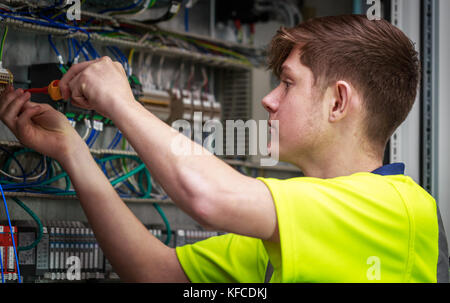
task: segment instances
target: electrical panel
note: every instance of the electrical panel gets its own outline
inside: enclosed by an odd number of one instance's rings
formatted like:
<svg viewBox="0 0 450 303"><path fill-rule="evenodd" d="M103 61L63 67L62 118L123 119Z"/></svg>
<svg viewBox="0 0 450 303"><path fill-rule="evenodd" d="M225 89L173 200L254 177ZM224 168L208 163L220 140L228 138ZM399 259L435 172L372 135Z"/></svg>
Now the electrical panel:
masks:
<svg viewBox="0 0 450 303"><path fill-rule="evenodd" d="M246 120L251 119L252 109L251 99L252 70L265 64L264 50L242 40L229 41L190 32L194 25L203 29L210 21L196 19L196 13L210 15L214 18L229 19L233 12L229 5L222 10L221 3L217 6L223 14L217 15L211 0L190 1L180 0L81 1L79 11L74 11L77 7L65 1L7 1L0 0L0 28L3 33L0 54L0 95L9 84L31 91L31 101L48 104L64 114L90 149L98 165L122 199L139 215L150 233L170 247L190 244L223 234L217 231L205 231L195 223L185 217L177 215L165 218L163 212L178 212L161 184L156 182L137 154L111 120L94 111L76 107L68 100L54 100L46 88L52 81L61 79L73 64L108 56L122 65L136 101L170 126L177 120L204 125L207 121ZM0 245L2 256L3 276L7 282L17 283L20 275L22 282L43 282L103 280L120 280L98 244L92 229L84 218L72 219L84 216L79 206L73 214L68 210L77 198L69 177L57 161L22 146L6 126L0 123L0 183L11 211L7 214L0 211L0 221L10 216L13 226L12 232L6 220L0 226ZM217 155L242 173L253 177L270 175L271 171L254 165L247 155L226 156ZM255 12L251 20L241 18L243 23L266 21L274 16L261 1L250 1ZM285 176L299 176L299 170L285 170L282 166L275 173L285 172ZM247 138L236 137L234 146L244 144L248 150ZM60 203L51 210L46 205L54 202ZM155 205L159 214L147 212ZM164 224L156 224L162 217ZM297 9L288 16L298 14ZM13 246L11 232L15 240ZM173 26L178 30L167 29Z"/></svg>
<svg viewBox="0 0 450 303"><path fill-rule="evenodd" d="M41 229L33 227L33 221L20 221L17 226L13 226L14 235L18 251L19 266L23 282L34 282L39 283L98 280L113 281L120 279L105 256L94 235L93 231L87 223L78 221L57 221L43 222ZM8 226L0 225L0 246L4 268L4 274L6 282L17 282L18 275L14 250ZM219 232L190 229L179 229L170 232L170 240L168 246L173 247L190 244L223 234ZM148 231L163 243L168 237L167 230L157 226L147 226ZM25 248L37 240L39 236L40 241L30 249Z"/></svg>

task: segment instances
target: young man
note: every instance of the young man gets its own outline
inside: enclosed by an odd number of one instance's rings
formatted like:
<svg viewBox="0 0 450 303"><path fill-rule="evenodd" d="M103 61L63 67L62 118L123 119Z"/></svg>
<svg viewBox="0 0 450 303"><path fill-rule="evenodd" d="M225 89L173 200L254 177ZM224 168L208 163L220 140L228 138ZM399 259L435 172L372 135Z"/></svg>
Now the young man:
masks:
<svg viewBox="0 0 450 303"><path fill-rule="evenodd" d="M405 282L448 282L448 257L444 234L434 199L408 177L403 175L403 164L394 164L382 167L383 154L387 140L406 117L413 105L419 80L419 60L413 45L405 35L386 21L370 21L362 16L339 16L310 20L294 28L279 31L272 41L269 54L270 67L281 79L280 85L261 101L270 116L269 121L279 120L279 159L298 165L307 177L285 180L249 178L240 174L213 155L177 155L170 150L177 133L134 100L122 66L106 57L72 66L60 83L63 96L77 106L94 110L113 120L174 202L205 227L225 231L229 234L175 249L168 248L150 234L125 205L91 157L89 149L63 115L45 105L30 102L28 93L10 88L0 102L0 117L23 144L59 161L71 178L81 204L102 248L118 274L126 281L219 282ZM186 144L196 144L186 138Z"/></svg>

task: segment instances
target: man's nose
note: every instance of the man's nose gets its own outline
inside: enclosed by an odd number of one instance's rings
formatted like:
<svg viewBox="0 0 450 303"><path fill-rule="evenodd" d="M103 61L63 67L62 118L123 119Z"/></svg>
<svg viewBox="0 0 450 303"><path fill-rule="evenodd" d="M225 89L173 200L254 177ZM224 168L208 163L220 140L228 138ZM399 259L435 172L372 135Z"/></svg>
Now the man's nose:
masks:
<svg viewBox="0 0 450 303"><path fill-rule="evenodd" d="M261 104L262 102L263 107L270 113L276 112L278 110L279 104L278 98L276 92L276 90L274 90L271 92L263 98Z"/></svg>

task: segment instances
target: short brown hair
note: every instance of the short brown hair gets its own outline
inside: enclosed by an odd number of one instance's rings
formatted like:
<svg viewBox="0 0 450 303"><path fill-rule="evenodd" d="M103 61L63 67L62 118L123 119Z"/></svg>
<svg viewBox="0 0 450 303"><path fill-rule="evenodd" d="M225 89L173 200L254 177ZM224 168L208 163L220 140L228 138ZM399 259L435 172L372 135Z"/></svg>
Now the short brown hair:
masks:
<svg viewBox="0 0 450 303"><path fill-rule="evenodd" d="M315 82L314 87L323 93L326 88L340 80L345 80L351 83L363 98L366 111L366 134L372 143L385 145L395 130L406 118L414 103L420 78L420 61L412 41L400 30L385 20L371 21L365 16L359 15L343 15L311 19L292 28L280 28L270 43L268 52L269 68L279 77L282 65L295 46L301 46L300 62L312 70Z"/></svg>

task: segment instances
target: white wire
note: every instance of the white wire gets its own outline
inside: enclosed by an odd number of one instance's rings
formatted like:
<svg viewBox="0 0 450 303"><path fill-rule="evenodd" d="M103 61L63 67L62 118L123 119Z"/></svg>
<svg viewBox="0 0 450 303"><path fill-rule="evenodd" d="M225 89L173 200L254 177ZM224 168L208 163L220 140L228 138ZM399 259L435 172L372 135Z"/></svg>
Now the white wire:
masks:
<svg viewBox="0 0 450 303"><path fill-rule="evenodd" d="M190 73L187 80L186 84L183 86L190 90L192 90L193 83L192 83L194 79L195 73L195 65L192 61L191 66ZM188 86L189 84L189 88Z"/></svg>
<svg viewBox="0 0 450 303"><path fill-rule="evenodd" d="M167 196L166 192L164 190L161 185L154 180L153 176L151 176L152 191L151 195L162 197ZM157 193L153 193L153 192L155 189Z"/></svg>
<svg viewBox="0 0 450 303"><path fill-rule="evenodd" d="M179 74L177 74L175 82L177 85L177 87L176 88L180 90L181 88L182 78L184 73L184 69L185 65L184 61L182 61L179 71ZM175 88L175 83L174 86ZM184 89L184 86L183 87Z"/></svg>
<svg viewBox="0 0 450 303"><path fill-rule="evenodd" d="M139 186L135 179L136 178L131 178L126 179L134 186L132 187L139 188ZM126 174L127 173L123 164L122 162L121 165L121 166L123 174ZM137 174L135 174L131 177L137 177ZM129 169L130 172L133 169Z"/></svg>
<svg viewBox="0 0 450 303"><path fill-rule="evenodd" d="M287 2L286 5L288 7L288 11L293 13L292 14L293 26L295 26L299 23L303 22L303 17L298 7L298 6L291 2ZM296 22L295 18L296 16L298 20Z"/></svg>
<svg viewBox="0 0 450 303"><path fill-rule="evenodd" d="M24 182L25 180L28 181L34 181L38 179L44 175L47 171L47 163L46 158L47 157L43 156L44 163L44 167L42 171L37 175L32 177L26 178L14 176L0 169L0 173L7 177L12 179L18 181Z"/></svg>
<svg viewBox="0 0 450 303"><path fill-rule="evenodd" d="M140 80L142 81L143 79L143 70L145 70L141 67L143 67L144 59L144 53L142 50L139 54L137 62L137 67L136 65L136 61L134 61L135 63L135 68L139 69L138 70L137 74Z"/></svg>
<svg viewBox="0 0 450 303"><path fill-rule="evenodd" d="M204 89L207 84L208 84L209 80L206 72L206 68L202 66L201 71L203 77L203 81L201 86L200 89L201 90L206 90Z"/></svg>
<svg viewBox="0 0 450 303"><path fill-rule="evenodd" d="M144 63L144 67L147 69L147 73L143 73L145 81L144 82L147 89L148 89L152 88L153 84L153 78L151 72L152 68L151 67L153 55L151 54L149 54L145 59Z"/></svg>
<svg viewBox="0 0 450 303"><path fill-rule="evenodd" d="M161 56L159 64L159 68L157 77L158 89L163 90L162 83L162 74L163 66L165 58L164 56Z"/></svg>
<svg viewBox="0 0 450 303"><path fill-rule="evenodd" d="M131 14L120 14L120 18L129 19L135 19L133 18L138 17L146 12L147 8L148 7L151 0L146 0L143 5L142 9L135 13Z"/></svg>
<svg viewBox="0 0 450 303"><path fill-rule="evenodd" d="M82 138L84 142L85 141L88 137L92 128L91 129L90 121L86 119L84 119L85 123L86 129L85 133Z"/></svg>

